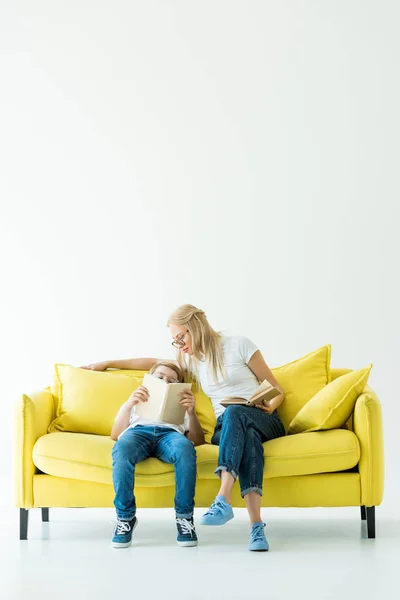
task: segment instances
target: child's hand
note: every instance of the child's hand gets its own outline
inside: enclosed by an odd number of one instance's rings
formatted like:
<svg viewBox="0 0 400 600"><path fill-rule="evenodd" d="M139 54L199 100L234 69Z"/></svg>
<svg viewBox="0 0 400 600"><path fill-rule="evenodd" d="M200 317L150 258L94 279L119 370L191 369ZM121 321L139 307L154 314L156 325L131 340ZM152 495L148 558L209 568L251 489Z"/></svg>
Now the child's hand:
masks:
<svg viewBox="0 0 400 600"><path fill-rule="evenodd" d="M185 407L188 414L190 415L194 413L195 409L195 398L191 390L185 390L185 391L181 393L181 397L180 404Z"/></svg>
<svg viewBox="0 0 400 600"><path fill-rule="evenodd" d="M140 402L147 402L149 398L149 393L146 387L142 386L141 386L135 390L131 395L127 402L128 405L132 408L138 404Z"/></svg>

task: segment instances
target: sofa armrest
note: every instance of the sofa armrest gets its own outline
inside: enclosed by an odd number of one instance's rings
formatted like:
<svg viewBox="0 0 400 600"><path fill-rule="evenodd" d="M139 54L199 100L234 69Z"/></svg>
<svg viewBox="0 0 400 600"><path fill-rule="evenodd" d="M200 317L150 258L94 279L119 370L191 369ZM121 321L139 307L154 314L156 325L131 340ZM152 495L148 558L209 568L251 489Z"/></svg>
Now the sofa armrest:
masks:
<svg viewBox="0 0 400 600"><path fill-rule="evenodd" d="M356 402L353 417L353 429L360 443L360 453L359 470L361 478L361 501L362 505L369 506L379 505L382 501L384 485L384 459L383 436L382 415L380 402L377 396L373 390L367 386L365 392L359 396Z"/></svg>
<svg viewBox="0 0 400 600"><path fill-rule="evenodd" d="M32 452L34 445L39 437L46 434L48 428L54 417L54 400L51 390L47 389L27 396L23 394L17 402L15 408L14 456L15 502L18 507L27 509L33 507L33 476L36 470L32 459Z"/></svg>

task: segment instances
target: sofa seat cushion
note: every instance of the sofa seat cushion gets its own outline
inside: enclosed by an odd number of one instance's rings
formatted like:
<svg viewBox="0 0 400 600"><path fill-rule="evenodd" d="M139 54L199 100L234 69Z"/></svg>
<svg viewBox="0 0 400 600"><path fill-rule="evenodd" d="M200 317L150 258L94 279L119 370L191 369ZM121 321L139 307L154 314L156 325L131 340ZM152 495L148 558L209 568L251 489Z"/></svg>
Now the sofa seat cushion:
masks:
<svg viewBox="0 0 400 600"><path fill-rule="evenodd" d="M358 464L360 455L358 439L353 432L345 430L331 430L319 432L297 434L272 440L264 444L265 468L264 478L332 472L347 470ZM112 484L112 449L114 442L107 436L61 432L55 432L43 436L37 440L33 450L33 462L38 469L46 474L58 477L103 483ZM139 463L136 468L135 480L138 487L153 487L174 485L174 466L152 457ZM218 447L206 444L196 448L197 456L197 474L200 479L214 479L218 456Z"/></svg>
<svg viewBox="0 0 400 600"><path fill-rule="evenodd" d="M265 470L263 478L282 477L343 471L353 468L358 464L360 456L359 442L355 434L349 430L340 429L317 432L296 434L279 438L264 443ZM215 477L214 472L217 465L218 453L218 447L209 445L197 447L197 470L199 479L210 479Z"/></svg>
<svg viewBox="0 0 400 600"><path fill-rule="evenodd" d="M112 449L115 442L109 436L63 432L55 432L43 436L38 439L33 449L33 461L36 467L46 474L58 477L112 484ZM157 486L168 486L174 484L174 467L151 456L137 465L135 473L135 484L142 487Z"/></svg>

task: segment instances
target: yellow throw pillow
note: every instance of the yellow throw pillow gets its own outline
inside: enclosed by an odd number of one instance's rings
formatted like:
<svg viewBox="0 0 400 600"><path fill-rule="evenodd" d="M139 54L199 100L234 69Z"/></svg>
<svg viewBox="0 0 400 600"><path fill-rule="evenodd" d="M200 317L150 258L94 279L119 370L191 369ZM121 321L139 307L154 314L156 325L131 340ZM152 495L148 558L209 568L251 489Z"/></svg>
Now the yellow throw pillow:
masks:
<svg viewBox="0 0 400 600"><path fill-rule="evenodd" d="M201 427L204 431L206 443L210 443L216 426L216 419L213 407L210 399L197 384L193 382L193 386L192 390L195 397L196 405L196 411Z"/></svg>
<svg viewBox="0 0 400 600"><path fill-rule="evenodd" d="M281 367L272 369L274 375L285 391L285 398L278 410L286 431L294 417L313 396L327 385L330 381L330 369L331 347L329 344L317 350Z"/></svg>
<svg viewBox="0 0 400 600"><path fill-rule="evenodd" d="M201 426L204 432L206 442L211 444L211 440L216 424L216 419L210 398L204 393L200 386L197 386L195 380L191 379L192 387L192 391L195 397L196 407L196 412ZM115 375L126 374L139 378L141 385L144 375L149 371L127 370L111 370L107 372Z"/></svg>
<svg viewBox="0 0 400 600"><path fill-rule="evenodd" d="M57 364L55 368L55 389L57 400L57 407L56 418L49 427L49 432L58 431L104 435L110 435L113 424L117 413L122 404L126 401L134 390L141 385L141 379L136 377L108 372L99 372L86 370L67 365Z"/></svg>
<svg viewBox="0 0 400 600"><path fill-rule="evenodd" d="M355 403L358 397L363 391L366 385L372 366L372 364L366 368L343 375L330 383L322 390L315 395L299 412L290 424L288 434L340 428L346 423L353 411Z"/></svg>

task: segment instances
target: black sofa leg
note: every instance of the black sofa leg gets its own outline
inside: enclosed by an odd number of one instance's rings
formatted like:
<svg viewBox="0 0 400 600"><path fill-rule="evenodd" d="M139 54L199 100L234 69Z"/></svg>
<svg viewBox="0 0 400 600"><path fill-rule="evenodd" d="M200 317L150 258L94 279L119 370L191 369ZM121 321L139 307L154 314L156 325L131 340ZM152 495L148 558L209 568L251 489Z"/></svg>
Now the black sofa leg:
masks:
<svg viewBox="0 0 400 600"><path fill-rule="evenodd" d="M20 540L27 540L28 524L28 517L29 513L28 509L26 509L20 508Z"/></svg>
<svg viewBox="0 0 400 600"><path fill-rule="evenodd" d="M368 538L375 538L375 506L370 506L372 507L366 507L367 525Z"/></svg>
<svg viewBox="0 0 400 600"><path fill-rule="evenodd" d="M47 507L43 508L41 508L42 518L42 522L49 522L49 508Z"/></svg>
<svg viewBox="0 0 400 600"><path fill-rule="evenodd" d="M362 506L360 507L361 511L361 520L365 521L367 519L366 512L366 507L364 506Z"/></svg>

